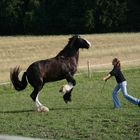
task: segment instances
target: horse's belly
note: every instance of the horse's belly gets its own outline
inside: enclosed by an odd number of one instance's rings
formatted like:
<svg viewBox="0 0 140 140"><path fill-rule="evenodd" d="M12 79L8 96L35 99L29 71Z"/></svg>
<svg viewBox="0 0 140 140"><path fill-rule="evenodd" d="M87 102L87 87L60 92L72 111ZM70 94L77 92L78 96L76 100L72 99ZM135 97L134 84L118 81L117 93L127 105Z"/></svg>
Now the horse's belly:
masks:
<svg viewBox="0 0 140 140"><path fill-rule="evenodd" d="M63 75L58 75L52 74L54 75L48 75L47 77L47 74L44 78L44 82L52 82L61 80L65 79L65 76Z"/></svg>

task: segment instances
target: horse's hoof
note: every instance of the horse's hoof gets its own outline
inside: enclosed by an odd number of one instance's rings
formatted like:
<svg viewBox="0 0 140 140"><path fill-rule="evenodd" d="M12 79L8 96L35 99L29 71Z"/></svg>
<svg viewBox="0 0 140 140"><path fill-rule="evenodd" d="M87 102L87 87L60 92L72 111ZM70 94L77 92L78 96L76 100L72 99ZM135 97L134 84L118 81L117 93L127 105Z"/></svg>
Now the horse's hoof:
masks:
<svg viewBox="0 0 140 140"><path fill-rule="evenodd" d="M41 107L41 112L49 112L49 108L48 108L44 106Z"/></svg>
<svg viewBox="0 0 140 140"><path fill-rule="evenodd" d="M71 102L71 96L72 88L71 91L68 92L64 94L63 98L65 102L66 103Z"/></svg>
<svg viewBox="0 0 140 140"><path fill-rule="evenodd" d="M67 103L73 101L70 99L64 99L64 101L67 105Z"/></svg>
<svg viewBox="0 0 140 140"><path fill-rule="evenodd" d="M44 106L41 106L35 109L37 110L35 111L40 112L49 112L49 108L48 108Z"/></svg>
<svg viewBox="0 0 140 140"><path fill-rule="evenodd" d="M59 91L60 93L64 94L63 91L63 87L65 86L62 86Z"/></svg>

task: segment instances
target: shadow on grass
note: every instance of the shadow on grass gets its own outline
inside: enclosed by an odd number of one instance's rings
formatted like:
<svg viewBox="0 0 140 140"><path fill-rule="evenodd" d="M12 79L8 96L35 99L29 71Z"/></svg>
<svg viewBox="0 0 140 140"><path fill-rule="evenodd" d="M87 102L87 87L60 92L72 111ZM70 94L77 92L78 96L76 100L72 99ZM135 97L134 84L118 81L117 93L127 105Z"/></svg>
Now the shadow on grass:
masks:
<svg viewBox="0 0 140 140"><path fill-rule="evenodd" d="M69 108L65 107L67 108L63 107L53 107L49 109L51 110L49 111L55 111L60 110L58 111L62 110L61 111L76 110L74 111L79 110L107 110L110 108L106 107L67 107ZM26 110L18 110L4 111L0 111L0 114L5 113L10 113L8 114L13 113L23 113L36 112L36 111L32 109L28 109Z"/></svg>
<svg viewBox="0 0 140 140"><path fill-rule="evenodd" d="M68 107L69 108L65 107L67 108L63 107L58 107L50 108L51 111L60 110L107 110L110 108L102 106L100 107L70 107L72 108Z"/></svg>
<svg viewBox="0 0 140 140"><path fill-rule="evenodd" d="M34 110L14 110L10 111L0 111L0 113L22 113L35 112Z"/></svg>

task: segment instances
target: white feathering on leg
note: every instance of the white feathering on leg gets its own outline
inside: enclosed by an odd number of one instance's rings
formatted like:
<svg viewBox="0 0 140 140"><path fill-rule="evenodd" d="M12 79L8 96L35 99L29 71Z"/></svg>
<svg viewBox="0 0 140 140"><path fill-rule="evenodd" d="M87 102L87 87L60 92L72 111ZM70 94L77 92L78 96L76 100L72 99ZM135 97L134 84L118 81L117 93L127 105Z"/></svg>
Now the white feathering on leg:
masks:
<svg viewBox="0 0 140 140"><path fill-rule="evenodd" d="M49 112L49 108L46 107L41 104L38 98L39 94L38 94L36 98L35 105L37 113L38 112Z"/></svg>
<svg viewBox="0 0 140 140"><path fill-rule="evenodd" d="M39 94L39 92L36 98L35 105L36 107L36 111L39 112L41 111L41 108L42 104L40 103L38 98Z"/></svg>
<svg viewBox="0 0 140 140"><path fill-rule="evenodd" d="M60 92L64 94L67 92L68 92L74 87L72 83L67 83L69 84L64 85L60 88Z"/></svg>

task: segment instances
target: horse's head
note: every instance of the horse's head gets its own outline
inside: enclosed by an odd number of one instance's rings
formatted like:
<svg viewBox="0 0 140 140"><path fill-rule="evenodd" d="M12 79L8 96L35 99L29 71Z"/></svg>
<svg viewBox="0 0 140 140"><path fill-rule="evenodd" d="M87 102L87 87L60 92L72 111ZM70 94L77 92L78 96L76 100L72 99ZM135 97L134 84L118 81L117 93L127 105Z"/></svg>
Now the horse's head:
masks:
<svg viewBox="0 0 140 140"><path fill-rule="evenodd" d="M78 35L75 35L69 39L69 46L75 47L78 48L84 48L88 49L91 45L91 43L87 40L82 38Z"/></svg>
<svg viewBox="0 0 140 140"><path fill-rule="evenodd" d="M73 37L69 38L69 42L68 43L64 48L63 50L58 53L57 57L59 58L63 58L63 59L67 57L77 56L76 57L77 58L79 57L77 57L79 54L79 48L83 48L84 50L84 48L88 49L91 45L91 43L87 40L82 38L78 35L74 35Z"/></svg>

